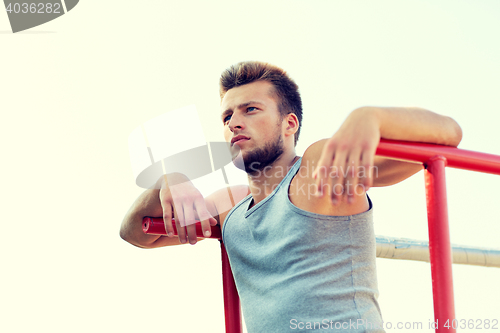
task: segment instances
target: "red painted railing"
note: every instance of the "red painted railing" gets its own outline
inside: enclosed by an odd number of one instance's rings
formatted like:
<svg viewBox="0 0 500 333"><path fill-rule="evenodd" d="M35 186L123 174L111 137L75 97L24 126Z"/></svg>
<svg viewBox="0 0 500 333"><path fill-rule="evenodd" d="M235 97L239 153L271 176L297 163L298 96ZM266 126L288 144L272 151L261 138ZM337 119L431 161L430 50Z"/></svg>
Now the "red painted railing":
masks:
<svg viewBox="0 0 500 333"><path fill-rule="evenodd" d="M429 249L431 269L435 321L439 322L435 332L457 332L453 327L453 322L455 318L452 269L452 259L448 219L445 174L445 167L450 167L500 175L500 156L433 144L415 143L386 140L381 140L376 153L380 156L390 157L423 163L425 169L425 179L428 219L429 241ZM443 326L448 323L448 327Z"/></svg>
<svg viewBox="0 0 500 333"><path fill-rule="evenodd" d="M445 167L450 167L500 175L500 156L439 145L396 141L381 139L376 155L423 163L425 170L425 181L427 202L429 237L429 246L435 319L439 323L436 332L456 332L451 322L455 319L452 271L452 260L448 220L445 175ZM226 252L222 242L220 230L218 227L212 227L212 237L221 240L222 268L226 333L242 333L242 325L239 299ZM143 232L155 234L166 234L162 218L144 218ZM197 236L203 237L201 226L197 223ZM443 327L447 322L449 327Z"/></svg>

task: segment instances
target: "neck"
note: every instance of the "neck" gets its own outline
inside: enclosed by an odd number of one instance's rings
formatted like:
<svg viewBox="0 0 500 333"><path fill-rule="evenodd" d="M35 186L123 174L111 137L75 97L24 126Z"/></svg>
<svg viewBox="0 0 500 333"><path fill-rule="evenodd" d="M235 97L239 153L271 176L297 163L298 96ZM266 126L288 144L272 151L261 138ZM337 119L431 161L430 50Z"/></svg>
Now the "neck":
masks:
<svg viewBox="0 0 500 333"><path fill-rule="evenodd" d="M252 206L258 203L267 197L276 188L286 175L295 162L300 158L296 156L294 151L287 154L285 153L277 160L273 164L266 167L253 175L248 174L249 187L253 198L253 202Z"/></svg>

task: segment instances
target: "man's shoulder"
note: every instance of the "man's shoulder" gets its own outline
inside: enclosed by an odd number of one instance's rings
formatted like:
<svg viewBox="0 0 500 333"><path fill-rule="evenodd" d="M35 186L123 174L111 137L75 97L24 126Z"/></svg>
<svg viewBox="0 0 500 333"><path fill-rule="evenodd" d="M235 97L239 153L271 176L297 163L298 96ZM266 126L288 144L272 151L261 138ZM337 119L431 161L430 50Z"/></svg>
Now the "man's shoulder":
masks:
<svg viewBox="0 0 500 333"><path fill-rule="evenodd" d="M353 204L348 204L343 200L337 205L332 205L328 194L321 197L316 197L316 181L312 175L317 166L323 150L328 139L322 139L312 144L307 148L302 157L301 164L297 172L291 182L289 189L289 197L291 202L297 207L303 210L317 214L333 216L343 216L357 214L368 210L368 202L365 195Z"/></svg>
<svg viewBox="0 0 500 333"><path fill-rule="evenodd" d="M316 166L317 165L327 139L322 139L310 145L305 151L302 157L301 164L297 173L294 177L299 177L305 180L306 179L313 180L313 173Z"/></svg>

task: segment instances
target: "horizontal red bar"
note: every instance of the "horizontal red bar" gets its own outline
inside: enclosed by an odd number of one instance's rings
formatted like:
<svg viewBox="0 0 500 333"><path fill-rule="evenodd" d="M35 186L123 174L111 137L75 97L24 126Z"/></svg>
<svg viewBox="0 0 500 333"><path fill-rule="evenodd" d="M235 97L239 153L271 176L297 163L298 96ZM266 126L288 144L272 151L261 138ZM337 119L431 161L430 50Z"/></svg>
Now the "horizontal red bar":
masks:
<svg viewBox="0 0 500 333"><path fill-rule="evenodd" d="M160 235L167 235L164 223L163 218L144 217L142 227L143 225L143 232L147 234ZM196 221L195 225L196 229L196 233L198 237L208 238L222 239L220 227L218 225L214 226L211 226L211 236L207 237L203 236L203 234L200 221ZM176 225L174 219L172 219L172 224L174 231L174 235L177 235Z"/></svg>
<svg viewBox="0 0 500 333"><path fill-rule="evenodd" d="M466 150L448 146L422 143L407 142L381 139L376 153L377 155L401 159L418 162L425 163L433 156L440 155L446 158L448 167L463 169L480 172L490 173L500 175L500 156L496 155Z"/></svg>

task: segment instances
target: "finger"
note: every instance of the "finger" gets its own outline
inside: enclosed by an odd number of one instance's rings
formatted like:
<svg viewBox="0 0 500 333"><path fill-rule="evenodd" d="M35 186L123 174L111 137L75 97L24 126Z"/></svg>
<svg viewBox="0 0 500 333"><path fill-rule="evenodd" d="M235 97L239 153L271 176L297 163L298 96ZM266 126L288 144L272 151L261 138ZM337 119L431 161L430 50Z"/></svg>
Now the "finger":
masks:
<svg viewBox="0 0 500 333"><path fill-rule="evenodd" d="M162 202L163 216L164 223L166 232L168 237L173 237L174 235L172 223L173 209L172 205L168 202Z"/></svg>
<svg viewBox="0 0 500 333"><path fill-rule="evenodd" d="M206 207L205 203L203 198L195 200L195 205L196 211L201 222L202 231L205 238L206 237L210 237L211 235L210 218L212 218Z"/></svg>
<svg viewBox="0 0 500 333"><path fill-rule="evenodd" d="M160 203L162 207L163 218L166 232L169 237L173 237L174 233L173 232L172 222L173 208L171 200L169 200L169 193L166 189L161 189L159 192Z"/></svg>
<svg viewBox="0 0 500 333"><path fill-rule="evenodd" d="M185 220L188 239L190 244L194 245L197 241L196 229L195 222L193 206L190 204L188 204L183 206L184 210L184 214Z"/></svg>
<svg viewBox="0 0 500 333"><path fill-rule="evenodd" d="M354 203L354 198L356 187L358 183L358 169L361 151L357 150L352 153L347 160L347 166L345 175L346 175L344 187L346 191L344 194L347 199L347 203Z"/></svg>
<svg viewBox="0 0 500 333"><path fill-rule="evenodd" d="M346 166L347 152L338 152L335 157L332 167L332 172L330 173L330 177L329 181L331 185L330 186L330 195L332 205L337 205L340 201L344 192L345 194L344 182Z"/></svg>
<svg viewBox="0 0 500 333"><path fill-rule="evenodd" d="M366 192L373 184L373 176L374 178L373 172L375 168L373 167L374 163L374 156L375 152L368 151L364 151L362 155L361 161L361 165L364 176L362 179L362 183L364 187L364 191Z"/></svg>
<svg viewBox="0 0 500 333"><path fill-rule="evenodd" d="M187 241L187 239L185 229L182 225L181 227L180 219L178 214L178 210L177 210L174 205L174 215L177 232L179 239L180 242L182 243L186 243ZM182 211L182 207L180 210Z"/></svg>
<svg viewBox="0 0 500 333"><path fill-rule="evenodd" d="M321 165L316 168L315 174L314 176L315 180L316 196L321 197L322 197L324 193L328 192L328 191L325 187L328 183L328 176L330 168L330 166Z"/></svg>
<svg viewBox="0 0 500 333"><path fill-rule="evenodd" d="M167 236L172 238L174 235L174 230L172 225L173 211L173 207L171 199L171 194L168 188L162 188L163 184L166 184L166 175L159 179L162 180L162 184L158 183L159 187L160 187L159 194L160 203L162 207L162 211L164 224Z"/></svg>
<svg viewBox="0 0 500 333"><path fill-rule="evenodd" d="M327 141L323 147L322 152L317 167L313 173L313 176L316 180L315 184L317 189L318 196L322 196L324 192L324 187L328 182L328 176L331 164L335 154L336 145L335 141L331 140L327 140Z"/></svg>

